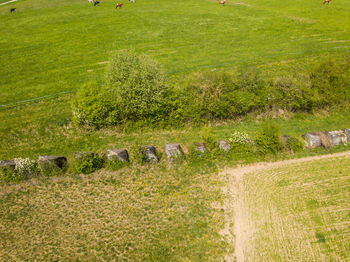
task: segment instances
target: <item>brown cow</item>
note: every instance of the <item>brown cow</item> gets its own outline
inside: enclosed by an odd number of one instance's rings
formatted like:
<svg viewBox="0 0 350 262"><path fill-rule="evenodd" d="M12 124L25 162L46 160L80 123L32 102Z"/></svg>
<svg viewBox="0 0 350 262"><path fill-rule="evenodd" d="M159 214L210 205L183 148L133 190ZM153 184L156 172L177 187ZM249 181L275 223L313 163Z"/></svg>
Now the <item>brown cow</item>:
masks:
<svg viewBox="0 0 350 262"><path fill-rule="evenodd" d="M117 3L116 6L116 8L120 8L124 5L121 3Z"/></svg>
<svg viewBox="0 0 350 262"><path fill-rule="evenodd" d="M224 0L223 1L219 1L219 4L224 6L226 1Z"/></svg>
<svg viewBox="0 0 350 262"><path fill-rule="evenodd" d="M324 0L323 4L328 4L333 0Z"/></svg>

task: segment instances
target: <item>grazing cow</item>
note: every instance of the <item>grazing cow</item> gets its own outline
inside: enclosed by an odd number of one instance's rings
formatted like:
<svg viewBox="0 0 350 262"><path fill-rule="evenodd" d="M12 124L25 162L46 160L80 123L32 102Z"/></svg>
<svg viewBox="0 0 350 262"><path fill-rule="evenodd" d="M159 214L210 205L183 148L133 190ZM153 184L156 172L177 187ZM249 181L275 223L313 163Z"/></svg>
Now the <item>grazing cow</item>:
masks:
<svg viewBox="0 0 350 262"><path fill-rule="evenodd" d="M323 4L328 4L333 0L324 0Z"/></svg>
<svg viewBox="0 0 350 262"><path fill-rule="evenodd" d="M98 1L94 1L94 6L96 6L100 4L100 2Z"/></svg>
<svg viewBox="0 0 350 262"><path fill-rule="evenodd" d="M135 3L135 0L130 0L127 2L131 3Z"/></svg>
<svg viewBox="0 0 350 262"><path fill-rule="evenodd" d="M224 0L223 1L219 1L219 4L223 6L224 6L226 1Z"/></svg>
<svg viewBox="0 0 350 262"><path fill-rule="evenodd" d="M117 3L116 8L120 8L124 5L122 3Z"/></svg>
<svg viewBox="0 0 350 262"><path fill-rule="evenodd" d="M89 3L93 3L95 1L93 0L88 0Z"/></svg>
<svg viewBox="0 0 350 262"><path fill-rule="evenodd" d="M11 8L10 11L10 13L12 13L16 11L16 8Z"/></svg>

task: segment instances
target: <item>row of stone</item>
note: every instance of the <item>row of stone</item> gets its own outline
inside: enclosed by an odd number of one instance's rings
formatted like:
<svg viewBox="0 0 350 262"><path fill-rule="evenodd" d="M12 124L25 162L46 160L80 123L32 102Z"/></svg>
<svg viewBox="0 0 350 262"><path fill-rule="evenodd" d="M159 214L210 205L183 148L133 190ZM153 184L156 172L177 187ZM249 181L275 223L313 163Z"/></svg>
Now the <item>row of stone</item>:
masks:
<svg viewBox="0 0 350 262"><path fill-rule="evenodd" d="M317 132L307 133L303 135L308 148L313 148L323 146L327 148L348 142L350 142L350 129L345 129L343 130L335 131ZM47 164L53 165L59 168L62 168L67 165L67 158L63 156L39 156L38 165ZM129 162L129 155L127 149L109 149L107 152L107 158L111 161ZM184 152L179 144L165 144L165 153L169 161L171 161L184 155ZM158 162L159 158L156 152L156 148L153 146L142 146L141 149L142 158L144 162ZM8 167L15 168L15 160L0 160L0 167ZM217 142L217 145L221 150L226 151L230 150L230 144L226 141L222 140ZM194 148L199 152L204 153L207 149L204 143L197 143ZM87 154L94 155L93 152L78 152L74 154L74 159L77 160Z"/></svg>
<svg viewBox="0 0 350 262"><path fill-rule="evenodd" d="M48 156L39 156L38 162L39 166L46 164L53 165L61 169L67 165L67 158L64 156L56 156L50 155ZM127 149L108 149L107 152L107 157L110 161L114 161L129 162L129 155ZM165 152L169 161L171 161L184 155L182 148L179 144L165 144ZM156 148L153 146L142 146L141 149L142 158L144 162L158 162L159 158L156 152ZM14 169L16 165L15 160L0 160L0 167L9 167ZM93 157L95 153L91 152L75 152L74 155L74 160L78 160L82 158L87 155ZM199 152L203 150L204 144L201 144L198 148Z"/></svg>
<svg viewBox="0 0 350 262"><path fill-rule="evenodd" d="M349 142L350 142L350 129L343 129L345 130L331 131L319 132L307 133L303 135L304 138L307 144L307 147L310 148L320 147L322 146L328 148L332 147L333 146L343 144Z"/></svg>

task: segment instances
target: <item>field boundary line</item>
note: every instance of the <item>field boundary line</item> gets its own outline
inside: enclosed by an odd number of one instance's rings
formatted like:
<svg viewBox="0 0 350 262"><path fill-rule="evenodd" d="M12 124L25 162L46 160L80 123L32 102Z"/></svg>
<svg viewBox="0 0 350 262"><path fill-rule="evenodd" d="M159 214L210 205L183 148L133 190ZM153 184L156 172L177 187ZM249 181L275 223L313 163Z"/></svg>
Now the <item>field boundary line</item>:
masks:
<svg viewBox="0 0 350 262"><path fill-rule="evenodd" d="M244 254L245 243L247 243L254 229L250 227L247 210L244 205L244 190L243 177L248 174L265 170L286 166L292 164L302 163L338 157L350 157L350 150L348 151L323 155L312 156L273 162L261 162L253 164L240 166L233 168L226 168L220 173L227 178L228 183L225 187L225 191L232 195L229 197L233 199L233 203L226 203L224 208L226 211L233 210L234 215L233 220L233 225L234 239L229 240L230 243L235 243L234 246L235 258L229 258L228 261L243 262L245 261Z"/></svg>
<svg viewBox="0 0 350 262"><path fill-rule="evenodd" d="M3 3L1 3L0 6L3 5L7 4L18 1L19 0L13 0Z"/></svg>

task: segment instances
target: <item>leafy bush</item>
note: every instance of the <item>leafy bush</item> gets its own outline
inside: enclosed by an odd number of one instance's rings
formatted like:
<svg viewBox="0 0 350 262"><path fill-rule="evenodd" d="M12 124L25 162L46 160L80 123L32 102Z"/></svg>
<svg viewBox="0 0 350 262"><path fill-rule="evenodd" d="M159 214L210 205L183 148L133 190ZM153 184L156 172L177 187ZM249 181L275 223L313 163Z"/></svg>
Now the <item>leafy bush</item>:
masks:
<svg viewBox="0 0 350 262"><path fill-rule="evenodd" d="M348 101L350 97L350 56L349 55L341 59L328 58L315 66L310 73L311 89L317 93L317 103L318 107L322 107L332 105L346 101Z"/></svg>
<svg viewBox="0 0 350 262"><path fill-rule="evenodd" d="M119 115L117 120L122 121L129 121L127 120L137 121L145 119L155 119L152 121L159 121L164 116L168 114L166 105L167 101L166 97L169 90L166 80L165 75L157 63L153 60L143 55L139 56L131 52L124 51L116 54L112 57L107 76L107 83L108 89L117 103L116 104L117 110Z"/></svg>
<svg viewBox="0 0 350 262"><path fill-rule="evenodd" d="M283 147L279 137L280 135L278 127L270 124L266 124L259 130L257 136L255 137L255 141L258 151L262 154L273 153L277 153L277 152L282 150Z"/></svg>
<svg viewBox="0 0 350 262"><path fill-rule="evenodd" d="M248 71L249 73L231 74L223 72L212 72L196 73L190 76L183 88L179 90L181 94L179 98L182 102L183 107L181 108L184 120L197 122L201 122L205 120L222 119L228 119L245 114L251 111L261 109L265 107L266 94L267 86L260 76L255 70Z"/></svg>
<svg viewBox="0 0 350 262"><path fill-rule="evenodd" d="M82 153L78 158L74 160L71 166L72 169L74 173L81 174L89 174L103 167L105 160L97 154L93 153Z"/></svg>
<svg viewBox="0 0 350 262"><path fill-rule="evenodd" d="M67 171L68 167L69 166L65 166L62 168L60 168L54 164L47 162L42 162L39 164L39 168L40 172L43 176L50 177L64 174Z"/></svg>
<svg viewBox="0 0 350 262"><path fill-rule="evenodd" d="M99 128L107 125L114 124L116 121L115 117L117 114L116 108L113 104L113 98L105 88L100 87L95 83L91 82L84 85L78 90L75 98L72 103L73 119L74 123L81 126L89 126Z"/></svg>
<svg viewBox="0 0 350 262"><path fill-rule="evenodd" d="M209 149L213 149L215 146L215 142L213 134L212 128L208 127L204 127L200 130L200 134L201 142L205 144Z"/></svg>
<svg viewBox="0 0 350 262"><path fill-rule="evenodd" d="M304 146L303 142L297 138L289 136L281 136L280 139L283 145L285 150L295 153L303 150Z"/></svg>
<svg viewBox="0 0 350 262"><path fill-rule="evenodd" d="M276 77L273 81L272 85L274 89L274 106L281 107L290 111L310 111L316 106L317 102L317 95L313 89L311 89L309 77L300 74L295 77L290 76Z"/></svg>

